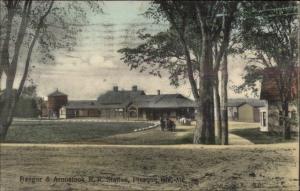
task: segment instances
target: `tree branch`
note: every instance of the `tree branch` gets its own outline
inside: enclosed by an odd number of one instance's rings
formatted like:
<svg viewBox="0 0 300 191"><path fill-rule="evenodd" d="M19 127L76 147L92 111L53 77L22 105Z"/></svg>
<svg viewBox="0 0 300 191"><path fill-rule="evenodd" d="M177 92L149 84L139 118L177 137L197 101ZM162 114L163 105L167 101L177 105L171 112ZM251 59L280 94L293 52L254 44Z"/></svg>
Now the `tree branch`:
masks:
<svg viewBox="0 0 300 191"><path fill-rule="evenodd" d="M168 19L170 22L174 27L179 35L180 39L181 42L184 48L184 50L186 58L187 69L189 81L192 88L193 95L196 100L200 99L199 98L199 94L197 90L198 90L195 79L193 75L193 71L191 59L189 50L183 33L177 25L173 16L172 13L169 12L168 9L166 2L162 1L161 4L162 7L166 14Z"/></svg>
<svg viewBox="0 0 300 191"><path fill-rule="evenodd" d="M27 0L24 2L24 6L22 14L22 18L18 33L18 36L15 45L14 55L13 56L12 61L8 69L7 80L6 87L8 88L12 88L13 86L14 81L18 63L19 54L24 38L25 34L29 19L29 13L30 15L32 1L31 0Z"/></svg>
<svg viewBox="0 0 300 191"><path fill-rule="evenodd" d="M6 33L6 37L5 37L1 51L0 66L0 70L1 74L3 72L7 74L8 73L9 61L9 47L11 35L12 28L12 24L15 13L15 8L13 7L13 3L12 1L8 1L6 2L7 12L7 16Z"/></svg>
<svg viewBox="0 0 300 191"><path fill-rule="evenodd" d="M222 27L223 35L223 39L217 55L216 58L216 62L214 70L215 73L217 73L220 67L221 60L224 54L224 53L227 49L229 45L230 33L231 29L231 25L233 21L234 17L234 12L235 12L237 7L237 3L236 2L232 2L233 4L231 9L227 11L230 11L228 17L227 15L227 20L225 16L223 16ZM225 7L223 13L224 15L225 13Z"/></svg>
<svg viewBox="0 0 300 191"><path fill-rule="evenodd" d="M25 67L21 81L19 85L19 87L17 91L17 98L18 100L22 92L25 82L27 78L29 69L32 52L38 38L41 30L44 25L44 21L47 16L50 12L53 6L54 2L54 0L52 0L47 11L45 13L40 19L33 39L30 45L27 56L25 64Z"/></svg>

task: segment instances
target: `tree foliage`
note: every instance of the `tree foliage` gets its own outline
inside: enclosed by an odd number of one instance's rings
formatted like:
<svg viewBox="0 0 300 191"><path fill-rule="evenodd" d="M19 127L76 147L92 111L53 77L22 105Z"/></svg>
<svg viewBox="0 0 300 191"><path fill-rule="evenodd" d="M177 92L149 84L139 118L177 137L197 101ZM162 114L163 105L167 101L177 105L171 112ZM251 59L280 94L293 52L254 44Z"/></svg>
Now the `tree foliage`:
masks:
<svg viewBox="0 0 300 191"><path fill-rule="evenodd" d="M137 69L141 72L147 72L152 75L160 77L164 74L169 76L170 84L175 86L179 86L181 82L185 82L187 78L186 54L185 54L183 45L180 42L180 37L175 26L171 24L167 30L156 34L151 34L146 31L139 31L139 38L144 42L140 45L132 48L127 47L119 50L118 52L122 53L123 57L120 59L131 68L129 69ZM195 77L199 71L199 67L196 63L199 59L199 54L201 41L200 36L200 30L195 23L195 17L190 10L192 10L191 3L182 2L184 3L178 3L178 8L179 10L172 13L174 18L176 18L176 23L181 23L178 30L183 30L187 44L191 52L191 61ZM152 3L148 10L143 14L147 17L154 19L156 23L167 22L167 17L166 13L162 8L158 1Z"/></svg>
<svg viewBox="0 0 300 191"><path fill-rule="evenodd" d="M178 36L171 28L165 32L161 32L157 34L153 35L149 34L140 34L138 37L146 42L134 48L123 48L118 51L124 55L121 60L129 66L131 70L133 69L137 69L141 72L147 72L152 75L162 77L162 72L167 74L170 80L170 84L179 87L180 83L185 81L187 77L187 71L185 63L185 56L183 52L183 47L178 41ZM193 59L193 69L196 73L198 70L196 65L196 61L197 60Z"/></svg>
<svg viewBox="0 0 300 191"><path fill-rule="evenodd" d="M45 1L39 1L27 0L23 1L15 0L1 0L0 4L0 77L1 81L5 79L5 91L1 94L0 121L0 136L2 141L5 137L8 129L12 121L16 104L23 90L30 69L31 63L34 58L40 58L36 61L44 63L50 63L55 61L55 49L62 49L71 50L76 44L76 36L82 30L75 25L86 23L87 10L90 8L94 11L101 12L101 9L97 2L85 1L87 2L79 2ZM17 71L21 71L22 75L20 82L16 82L16 75Z"/></svg>
<svg viewBox="0 0 300 191"><path fill-rule="evenodd" d="M272 2L246 2L244 5L244 10L241 15L242 21L241 32L241 41L243 52L251 56L247 56L248 62L247 66L245 68L245 74L243 77L244 81L241 85L234 88L238 93L248 90L252 91L258 96L258 88L256 82L260 82L263 74L262 70L265 68L274 67L285 69L289 68L289 70L296 66L296 60L298 55L297 46L297 33L298 27L296 2L293 1L279 2L270 1Z"/></svg>
<svg viewBox="0 0 300 191"><path fill-rule="evenodd" d="M170 81L172 85L178 86L180 80L185 79L189 81L193 95L197 104L197 125L194 138L194 143L208 143L210 144L215 142L214 125L213 87L217 79L221 61L229 45L230 33L232 28L232 24L238 3L232 2L216 1L212 2L166 1L154 1L152 5L144 15L152 18L157 22L163 21L168 22L170 26L166 31L153 35L148 34L139 37L145 41L140 46L133 48L126 48L119 50L123 55L122 60L129 65L130 69L138 69L142 72L148 70L150 74L161 76L161 70L166 70L169 75ZM219 17L220 12L227 16Z"/></svg>
<svg viewBox="0 0 300 191"><path fill-rule="evenodd" d="M291 101L292 87L295 80L294 74L296 69L297 59L299 55L299 51L297 51L297 33L299 29L299 21L297 17L297 2L293 1L277 2L279 1L273 1L269 2L262 2L258 3L250 2L246 2L244 7L246 11L244 11L241 31L243 48L251 53L251 57L248 56L249 63L246 67L246 72L244 76L244 83L235 88L237 92L250 89L257 93L256 82L263 79L268 80L268 73L264 73L265 69L271 68L274 71L271 79L275 81L276 85L276 90L279 96L279 102L278 106L283 119L282 132L285 139L289 139L291 136L290 132L289 111L289 105Z"/></svg>

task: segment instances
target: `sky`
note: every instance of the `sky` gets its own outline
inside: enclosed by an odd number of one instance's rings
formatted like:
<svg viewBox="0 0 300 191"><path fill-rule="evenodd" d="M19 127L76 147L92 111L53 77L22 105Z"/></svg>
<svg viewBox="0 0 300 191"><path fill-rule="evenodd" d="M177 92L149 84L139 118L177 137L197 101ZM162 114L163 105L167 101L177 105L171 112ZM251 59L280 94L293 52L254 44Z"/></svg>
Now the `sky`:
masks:
<svg viewBox="0 0 300 191"><path fill-rule="evenodd" d="M163 93L180 93L188 97L192 98L191 90L188 83L176 88L170 85L168 77L164 76L161 78L150 75L146 73L140 73L136 70L132 70L120 60L121 55L116 50L136 43L136 33L138 29L144 28L148 31L155 33L165 29L167 25L155 25L148 19L141 15L146 10L149 5L147 1L105 1L103 9L105 14L91 14L88 18L90 24L83 28L83 32L78 36L78 45L70 52L58 51L55 58L55 65L48 65L33 63L36 67L31 71L30 75L37 87L37 94L44 97L57 89L67 94L70 99L77 100L96 99L99 95L104 93L108 90L111 90L113 86L118 86L120 90L125 89L131 89L132 85L137 85L139 89L143 89L148 94L155 94L159 90ZM229 57L229 86L241 83L245 60L240 57ZM243 97L243 95L237 95L229 88L229 98L238 97Z"/></svg>

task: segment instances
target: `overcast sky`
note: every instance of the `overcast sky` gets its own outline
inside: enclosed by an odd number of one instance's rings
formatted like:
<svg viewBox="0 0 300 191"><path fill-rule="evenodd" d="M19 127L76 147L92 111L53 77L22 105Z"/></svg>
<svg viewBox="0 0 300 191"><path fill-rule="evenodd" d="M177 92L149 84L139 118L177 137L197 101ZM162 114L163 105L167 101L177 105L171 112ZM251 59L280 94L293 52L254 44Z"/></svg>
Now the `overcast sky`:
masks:
<svg viewBox="0 0 300 191"><path fill-rule="evenodd" d="M31 76L38 87L38 95L45 96L57 89L69 95L69 99L96 99L102 93L111 89L115 85L119 86L119 89L130 89L133 85L137 85L139 89L145 90L147 94L155 94L159 88L162 93L180 93L191 98L192 96L189 84L184 85L179 88L175 88L169 85L169 81L166 75L160 78L136 71L130 71L127 65L120 61L120 54L116 52L119 49L135 43L135 35L138 29L145 28L152 32L157 32L165 29L164 25L146 24L152 22L140 15L145 11L148 6L148 2L144 1L135 1L131 2L123 1L118 2L114 1L108 2L106 1L103 7L105 14L93 15L89 17L90 25L83 28L84 32L79 36L78 43L73 52L58 52L55 65L44 65L35 63L36 68L32 70ZM229 87L234 83L241 83L241 77L245 61L238 57L229 59ZM241 97L244 95L235 95L231 89L228 97Z"/></svg>

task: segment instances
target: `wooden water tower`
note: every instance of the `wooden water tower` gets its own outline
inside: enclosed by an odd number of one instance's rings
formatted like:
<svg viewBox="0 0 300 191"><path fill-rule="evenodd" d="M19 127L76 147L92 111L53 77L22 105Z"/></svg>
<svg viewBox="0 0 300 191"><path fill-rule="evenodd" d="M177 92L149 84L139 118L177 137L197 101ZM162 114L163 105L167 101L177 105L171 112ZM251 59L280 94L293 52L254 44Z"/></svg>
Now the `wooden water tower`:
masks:
<svg viewBox="0 0 300 191"><path fill-rule="evenodd" d="M52 93L48 95L48 110L49 116L53 117L54 116L59 117L59 111L61 107L67 105L68 101L68 95L61 92L58 89Z"/></svg>

